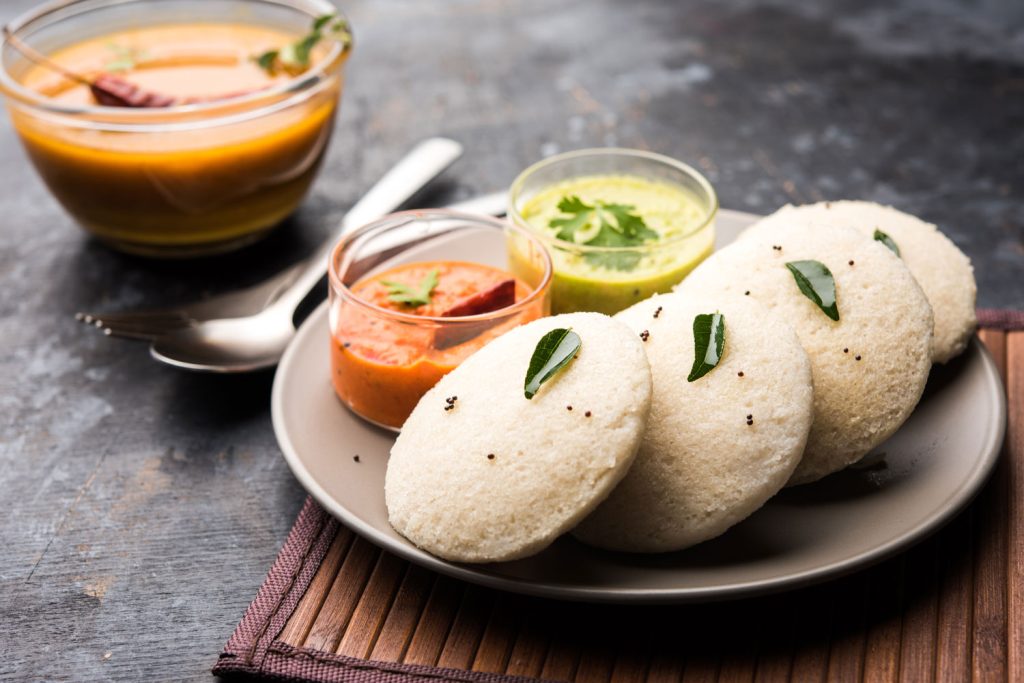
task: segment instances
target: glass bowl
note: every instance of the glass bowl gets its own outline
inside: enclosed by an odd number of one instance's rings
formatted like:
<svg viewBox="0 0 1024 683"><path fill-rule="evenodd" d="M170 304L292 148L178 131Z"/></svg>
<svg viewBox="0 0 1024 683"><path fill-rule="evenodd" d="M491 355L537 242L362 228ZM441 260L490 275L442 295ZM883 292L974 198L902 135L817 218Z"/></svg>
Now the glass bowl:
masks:
<svg viewBox="0 0 1024 683"><path fill-rule="evenodd" d="M516 224L536 234L550 251L553 263L552 308L555 314L583 310L613 314L656 293L667 292L713 251L718 200L714 189L704 176L690 166L666 156L638 150L611 148L597 148L569 152L550 157L527 168L515 180L510 188L509 217ZM667 238L633 247L602 247L559 239L550 228L524 217L524 210L538 194L574 179L595 178L639 179L679 190L695 208L693 219L680 226Z"/></svg>
<svg viewBox="0 0 1024 683"><path fill-rule="evenodd" d="M543 244L532 233L503 220L443 210L398 212L365 226L343 238L335 247L329 259L329 317L332 383L341 401L359 416L379 426L397 431L421 397L443 376L484 344L514 327L550 313L549 289L552 277L551 260ZM372 278L402 265L437 261L473 263L506 271L519 279L515 304L489 313L451 317L423 316L378 306L352 290Z"/></svg>
<svg viewBox="0 0 1024 683"><path fill-rule="evenodd" d="M67 104L26 86L25 80L39 76L39 69L13 46L9 35L0 44L0 85L11 120L33 164L55 197L83 228L116 249L153 256L178 257L228 251L259 239L297 207L317 174L330 137L343 83L343 67L350 53L350 40L326 36L316 50L314 66L293 78L275 80L268 88L219 100L160 108L138 108ZM327 0L76 0L47 4L14 20L7 28L13 38L46 55L87 40L127 30L193 24L263 27L305 36L316 17L338 12Z"/></svg>

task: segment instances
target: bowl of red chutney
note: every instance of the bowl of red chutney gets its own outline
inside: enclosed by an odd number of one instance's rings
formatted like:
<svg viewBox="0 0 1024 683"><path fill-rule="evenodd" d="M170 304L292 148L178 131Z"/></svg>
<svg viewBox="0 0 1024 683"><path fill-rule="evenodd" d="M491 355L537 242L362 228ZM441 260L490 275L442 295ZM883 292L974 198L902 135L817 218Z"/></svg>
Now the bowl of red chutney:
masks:
<svg viewBox="0 0 1024 683"><path fill-rule="evenodd" d="M503 220L442 210L399 212L365 226L343 238L332 251L329 264L331 381L340 400L357 415L379 426L398 430L420 399L443 376L484 345L514 327L550 313L551 258L540 241L528 231Z"/></svg>

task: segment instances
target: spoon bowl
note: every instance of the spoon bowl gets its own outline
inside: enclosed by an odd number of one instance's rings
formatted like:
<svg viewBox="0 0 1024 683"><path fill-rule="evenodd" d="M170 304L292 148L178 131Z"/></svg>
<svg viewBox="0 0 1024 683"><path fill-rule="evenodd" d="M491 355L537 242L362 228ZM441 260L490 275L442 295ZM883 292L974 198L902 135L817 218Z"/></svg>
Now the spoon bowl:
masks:
<svg viewBox="0 0 1024 683"><path fill-rule="evenodd" d="M182 369L220 373L240 373L257 371L275 366L295 334L291 307L275 305L255 315L237 318L209 320L197 325L183 328L159 337L151 343L150 352L154 359Z"/></svg>

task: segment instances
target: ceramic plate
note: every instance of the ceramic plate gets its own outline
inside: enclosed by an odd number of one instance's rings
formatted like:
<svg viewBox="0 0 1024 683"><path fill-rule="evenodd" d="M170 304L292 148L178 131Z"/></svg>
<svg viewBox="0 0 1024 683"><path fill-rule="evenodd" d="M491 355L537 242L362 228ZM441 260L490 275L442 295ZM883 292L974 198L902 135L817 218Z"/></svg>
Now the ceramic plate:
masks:
<svg viewBox="0 0 1024 683"><path fill-rule="evenodd" d="M781 492L758 512L717 539L678 553L648 556L598 551L565 536L535 558L480 566L449 563L421 551L397 534L388 524L383 489L387 458L395 435L364 423L337 400L329 381L329 336L325 303L304 323L280 364L273 387L272 410L275 431L286 460L303 486L340 521L373 543L416 564L467 581L505 590L563 599L645 603L701 601L744 596L797 587L846 573L881 559L923 538L951 518L978 491L998 458L1005 424L1005 395L993 361L975 338L963 355L946 366L933 369L925 395L909 421L859 467L833 475L817 483ZM717 224L719 246L730 241L757 216L722 210ZM448 245L447 258L457 257L458 245Z"/></svg>

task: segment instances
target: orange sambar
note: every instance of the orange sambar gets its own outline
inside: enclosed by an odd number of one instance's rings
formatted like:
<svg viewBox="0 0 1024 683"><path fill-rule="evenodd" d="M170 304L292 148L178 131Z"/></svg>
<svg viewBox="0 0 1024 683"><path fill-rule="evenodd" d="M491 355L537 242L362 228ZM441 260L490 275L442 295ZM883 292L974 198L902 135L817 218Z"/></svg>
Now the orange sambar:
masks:
<svg viewBox="0 0 1024 683"><path fill-rule="evenodd" d="M341 89L341 67L348 52L327 63L328 44L317 46L312 72L322 67L326 74L322 86L305 92L234 101L231 95L254 95L287 82L287 75L266 73L250 57L294 41L300 37L276 28L242 24L178 24L140 28L92 37L50 55L52 60L79 74L103 74L111 61L138 60L113 74L147 91L182 99L196 97L210 100L193 112L176 108L147 110L126 108L61 116L42 116L35 110L8 102L9 113L27 153L57 200L90 232L118 249L156 256L185 256L230 250L259 238L297 208L316 175L329 141ZM79 107L96 104L89 88L37 65L22 77L23 84L60 106Z"/></svg>
<svg viewBox="0 0 1024 683"><path fill-rule="evenodd" d="M349 289L353 298L339 297L331 313L331 361L333 386L340 399L359 415L380 425L397 428L402 425L422 396L459 363L491 340L514 327L544 315L545 297L539 297L527 306L511 306L475 316L444 318L445 312L468 299L508 280L515 281L515 303L521 302L533 292L529 286L506 271L477 263L438 261L405 264L360 281ZM401 283L414 290L429 277L436 270L437 282L426 305L410 305L391 300L392 289L384 283Z"/></svg>

